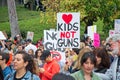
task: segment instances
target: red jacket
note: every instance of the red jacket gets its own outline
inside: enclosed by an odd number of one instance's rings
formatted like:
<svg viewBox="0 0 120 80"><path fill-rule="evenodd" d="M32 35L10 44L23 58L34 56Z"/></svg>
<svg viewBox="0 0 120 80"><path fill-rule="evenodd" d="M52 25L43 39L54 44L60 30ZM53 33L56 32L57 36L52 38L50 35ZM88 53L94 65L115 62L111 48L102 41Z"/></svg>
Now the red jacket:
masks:
<svg viewBox="0 0 120 80"><path fill-rule="evenodd" d="M59 72L60 71L60 67L58 63L54 60L51 61L47 63L45 63L43 68L45 69L44 73L40 73L40 75L39 75L41 79L42 80L52 80L53 75Z"/></svg>

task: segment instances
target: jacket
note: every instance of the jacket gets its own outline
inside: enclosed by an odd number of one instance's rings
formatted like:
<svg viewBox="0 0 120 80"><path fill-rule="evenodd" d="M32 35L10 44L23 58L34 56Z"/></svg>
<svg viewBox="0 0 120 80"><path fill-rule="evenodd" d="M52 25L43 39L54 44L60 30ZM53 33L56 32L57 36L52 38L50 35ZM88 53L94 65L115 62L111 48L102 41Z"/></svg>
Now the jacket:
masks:
<svg viewBox="0 0 120 80"><path fill-rule="evenodd" d="M44 64L43 68L45 69L44 73L40 73L40 76L41 80L52 80L53 75L59 72L60 71L60 67L58 63L54 60L53 60L49 62Z"/></svg>
<svg viewBox="0 0 120 80"><path fill-rule="evenodd" d="M76 79L74 80L85 80L84 77L84 75L83 70L80 70L70 75L72 76ZM92 80L101 80L96 74L92 72L91 76L92 74Z"/></svg>
<svg viewBox="0 0 120 80"><path fill-rule="evenodd" d="M39 76L36 75L31 73L30 71L27 71L25 75L22 80L40 80ZM5 76L4 80L14 80L15 72L11 74L9 74L6 78Z"/></svg>

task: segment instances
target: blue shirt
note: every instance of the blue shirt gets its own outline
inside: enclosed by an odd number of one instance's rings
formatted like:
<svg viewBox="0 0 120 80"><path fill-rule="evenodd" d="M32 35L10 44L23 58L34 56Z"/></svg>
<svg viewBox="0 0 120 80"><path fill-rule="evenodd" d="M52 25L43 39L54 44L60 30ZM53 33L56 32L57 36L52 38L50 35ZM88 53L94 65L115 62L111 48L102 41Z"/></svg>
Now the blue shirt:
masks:
<svg viewBox="0 0 120 80"><path fill-rule="evenodd" d="M8 74L12 73L12 71L10 67L8 65L3 71L3 75L5 78Z"/></svg>

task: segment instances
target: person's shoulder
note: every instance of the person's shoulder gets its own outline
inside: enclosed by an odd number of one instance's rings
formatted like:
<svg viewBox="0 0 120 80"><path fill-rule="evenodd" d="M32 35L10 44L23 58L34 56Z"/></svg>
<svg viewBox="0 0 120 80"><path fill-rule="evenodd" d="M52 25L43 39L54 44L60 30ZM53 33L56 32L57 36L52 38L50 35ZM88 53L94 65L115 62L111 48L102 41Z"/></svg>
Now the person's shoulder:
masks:
<svg viewBox="0 0 120 80"><path fill-rule="evenodd" d="M7 75L4 79L5 80L12 80L15 73L15 71Z"/></svg>
<svg viewBox="0 0 120 80"><path fill-rule="evenodd" d="M33 80L40 80L39 76L38 76L34 74L29 71L28 70L25 76L26 80L27 78L31 79L30 78L32 79L33 77Z"/></svg>
<svg viewBox="0 0 120 80"><path fill-rule="evenodd" d="M79 71L77 71L71 74L71 76L76 76L81 74L81 73L80 69Z"/></svg>
<svg viewBox="0 0 120 80"><path fill-rule="evenodd" d="M83 76L81 70L77 71L71 74L70 75L76 79L74 80L78 80L83 79Z"/></svg>
<svg viewBox="0 0 120 80"><path fill-rule="evenodd" d="M101 79L98 75L97 76L94 72L92 78L96 80L101 80Z"/></svg>

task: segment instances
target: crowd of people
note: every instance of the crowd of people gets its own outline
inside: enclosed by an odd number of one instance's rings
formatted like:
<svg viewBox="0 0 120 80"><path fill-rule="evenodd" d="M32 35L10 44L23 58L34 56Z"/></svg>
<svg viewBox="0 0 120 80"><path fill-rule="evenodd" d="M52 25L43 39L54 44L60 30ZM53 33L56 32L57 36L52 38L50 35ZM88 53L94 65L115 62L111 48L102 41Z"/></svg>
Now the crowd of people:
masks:
<svg viewBox="0 0 120 80"><path fill-rule="evenodd" d="M18 3L25 6L23 7L26 8L30 10L42 11L45 12L46 8L42 3L42 1L40 0L18 0Z"/></svg>
<svg viewBox="0 0 120 80"><path fill-rule="evenodd" d="M120 35L118 34L116 34L112 36L107 38L105 42L98 47L95 47L92 45L92 41L90 37L88 36L84 38L84 40L80 42L80 48L65 48L64 52L65 54L65 62L56 61L53 57L50 50L45 50L44 47L44 42L42 39L38 40L36 44L33 44L33 43L31 39L23 40L21 36L20 35L16 35L14 39L15 40L10 39L4 40L0 40L0 80L120 80Z"/></svg>

